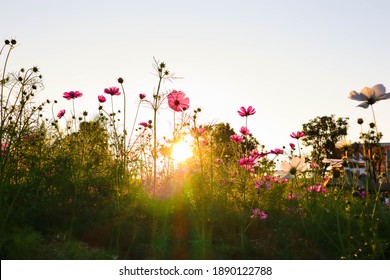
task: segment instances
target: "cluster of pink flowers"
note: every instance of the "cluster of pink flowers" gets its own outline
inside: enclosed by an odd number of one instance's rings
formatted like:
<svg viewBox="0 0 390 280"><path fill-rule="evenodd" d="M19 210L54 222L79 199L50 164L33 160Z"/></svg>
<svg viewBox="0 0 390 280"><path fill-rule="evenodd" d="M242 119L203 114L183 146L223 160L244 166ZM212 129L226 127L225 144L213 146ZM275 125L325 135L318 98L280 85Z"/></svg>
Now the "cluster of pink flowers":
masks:
<svg viewBox="0 0 390 280"><path fill-rule="evenodd" d="M272 187L272 184L277 183L281 184L284 183L288 182L289 181L285 178L283 178L275 177L270 175L266 175L260 179L256 179L255 182L255 188L258 189L261 187L264 187L268 189Z"/></svg>
<svg viewBox="0 0 390 280"><path fill-rule="evenodd" d="M255 208L251 210L252 215L251 216L252 219L257 219L264 220L268 218L268 216L263 210L262 212L259 208Z"/></svg>
<svg viewBox="0 0 390 280"><path fill-rule="evenodd" d="M309 192L314 192L321 193L319 192L325 193L327 192L326 188L324 188L322 184L319 184L311 186L308 188Z"/></svg>

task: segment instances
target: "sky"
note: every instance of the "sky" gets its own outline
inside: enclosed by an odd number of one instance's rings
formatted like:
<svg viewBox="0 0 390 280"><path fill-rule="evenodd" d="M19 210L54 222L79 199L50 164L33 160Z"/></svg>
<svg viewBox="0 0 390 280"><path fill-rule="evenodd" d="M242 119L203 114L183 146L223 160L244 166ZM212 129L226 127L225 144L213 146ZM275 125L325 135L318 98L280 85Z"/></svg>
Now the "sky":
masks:
<svg viewBox="0 0 390 280"><path fill-rule="evenodd" d="M71 102L62 98L64 92L74 90L82 91L83 97L75 101L76 111L80 114L85 109L92 115L97 113L97 95L103 94L104 87L119 86L116 78L123 77L127 101L127 129L131 127L134 120L139 92L151 97L157 86L157 78L153 74L153 58L164 61L170 71L183 78L163 84L164 93L174 89L184 91L191 101L189 109L203 108L198 121L203 124L227 122L237 131L246 123L236 112L242 106L253 106L257 113L248 119L248 127L253 134L268 150L283 146L294 141L289 136L291 132L301 130L303 125L318 116L349 117L349 139L357 142L360 131L357 118L365 119L365 131L373 120L372 111L356 107L359 102L348 99L349 92L382 83L390 92L390 35L390 1L298 0L294 1L238 0L181 1L177 0L151 1L116 0L76 1L38 1L18 0L0 4L0 39L14 38L19 42L12 54L8 67L8 71L15 71L22 67L38 66L43 75L45 88L40 94L42 99L59 100L54 110L66 109L68 113L72 108ZM378 129L384 133L383 141L390 142L390 99L374 104ZM169 109L161 111L159 118L160 135L168 133L174 117ZM152 118L152 110L142 106L136 122L146 121ZM117 109L123 108L123 99L119 97L114 101Z"/></svg>

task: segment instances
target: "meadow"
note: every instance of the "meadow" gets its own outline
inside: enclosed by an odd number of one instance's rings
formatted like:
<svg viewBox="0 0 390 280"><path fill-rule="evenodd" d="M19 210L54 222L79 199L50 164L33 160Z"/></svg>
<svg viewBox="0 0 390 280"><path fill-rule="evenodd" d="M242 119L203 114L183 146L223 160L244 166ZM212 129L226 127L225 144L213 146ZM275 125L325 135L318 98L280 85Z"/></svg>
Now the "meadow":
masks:
<svg viewBox="0 0 390 280"><path fill-rule="evenodd" d="M3 63L1 68L0 165L0 259L278 259L314 260L335 259L390 259L390 211L385 165L385 152L380 144L382 136L375 123L366 125L362 119L357 120L362 126L362 134L359 143L351 143L345 140L347 136L348 119L336 119L332 116L317 118L303 125L302 130L291 132L291 143L271 150L263 146L251 132L250 117L256 113L256 104L248 106L237 105L237 117L242 119L242 128L237 132L227 123L199 123L198 118L203 110L191 107L190 96L179 90L165 91L163 81L175 79L166 63L154 60L156 91L148 94L140 93L137 107L116 109L113 104L119 99L126 105L126 81L122 77L96 95L96 112L77 112L75 103L83 101L83 93L76 90L65 92L57 97L68 99L69 108L58 108L56 100L46 100L39 67L7 70L8 61L17 43L14 39L4 41L0 54ZM362 102L359 106L372 109L376 102L390 98L382 84L349 94L351 99ZM174 126L164 137L159 137L158 123L164 122L158 113L163 107L171 109ZM150 120L126 119L126 110L150 110ZM342 160L331 168L323 159L331 157ZM323 141L321 137L328 134L333 136ZM356 162L364 162L363 171Z"/></svg>

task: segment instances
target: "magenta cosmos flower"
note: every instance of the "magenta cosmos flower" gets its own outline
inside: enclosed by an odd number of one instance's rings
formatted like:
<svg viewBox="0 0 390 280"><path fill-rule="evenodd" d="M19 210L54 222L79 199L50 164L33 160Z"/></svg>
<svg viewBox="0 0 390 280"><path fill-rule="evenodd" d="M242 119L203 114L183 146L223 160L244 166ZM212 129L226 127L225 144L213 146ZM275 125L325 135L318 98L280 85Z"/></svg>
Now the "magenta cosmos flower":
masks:
<svg viewBox="0 0 390 280"><path fill-rule="evenodd" d="M305 134L303 132L299 131L295 132L297 133L293 132L289 135L291 136L290 137L297 139L301 139L300 138L304 137Z"/></svg>
<svg viewBox="0 0 390 280"><path fill-rule="evenodd" d="M281 149L277 148L275 149L270 151L269 153L271 154L280 155L278 154L282 154L285 152Z"/></svg>
<svg viewBox="0 0 390 280"><path fill-rule="evenodd" d="M68 91L70 92L65 92L63 93L63 97L67 99L67 100L74 99L80 97L82 97L83 94L81 92L77 91Z"/></svg>
<svg viewBox="0 0 390 280"><path fill-rule="evenodd" d="M105 88L104 91L104 93L109 94L112 96L117 95L117 96L121 94L119 90L119 88L115 87L108 87L110 88Z"/></svg>
<svg viewBox="0 0 390 280"><path fill-rule="evenodd" d="M187 110L189 107L189 102L190 102L188 97L186 97L184 92L180 91L173 90L172 92L168 94L168 104L171 109L177 112L181 112Z"/></svg>
<svg viewBox="0 0 390 280"><path fill-rule="evenodd" d="M250 132L248 128L244 126L242 126L240 130L240 132L241 134L246 136L250 135Z"/></svg>
<svg viewBox="0 0 390 280"><path fill-rule="evenodd" d="M101 104L102 103L106 102L106 98L102 95L100 95L98 96L98 100Z"/></svg>
<svg viewBox="0 0 390 280"><path fill-rule="evenodd" d="M65 115L66 111L67 110L63 109L59 111L57 115L58 118L60 119Z"/></svg>
<svg viewBox="0 0 390 280"><path fill-rule="evenodd" d="M265 212L260 210L261 209L255 208L251 211L252 213L251 218L256 219L264 220L268 218L268 216Z"/></svg>
<svg viewBox="0 0 390 280"><path fill-rule="evenodd" d="M243 117L247 117L251 115L254 115L256 112L255 108L254 108L251 106L250 106L247 108L246 108L242 106L239 111L237 111L240 116Z"/></svg>
<svg viewBox="0 0 390 280"><path fill-rule="evenodd" d="M140 122L139 125L145 127L143 128L147 128L148 127L148 123L144 122Z"/></svg>
<svg viewBox="0 0 390 280"><path fill-rule="evenodd" d="M230 138L231 141L237 144L240 144L243 140L243 139L240 135L234 134L235 135L231 135Z"/></svg>
<svg viewBox="0 0 390 280"><path fill-rule="evenodd" d="M145 98L146 96L147 95L142 93L140 94L139 95L140 100L146 99Z"/></svg>

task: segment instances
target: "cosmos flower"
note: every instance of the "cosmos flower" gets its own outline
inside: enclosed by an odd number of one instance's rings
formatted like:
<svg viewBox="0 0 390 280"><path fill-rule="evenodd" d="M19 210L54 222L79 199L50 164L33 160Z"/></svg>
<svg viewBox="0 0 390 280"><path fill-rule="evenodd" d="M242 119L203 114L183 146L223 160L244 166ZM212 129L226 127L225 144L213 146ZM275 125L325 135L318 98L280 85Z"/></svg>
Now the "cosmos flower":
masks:
<svg viewBox="0 0 390 280"><path fill-rule="evenodd" d="M147 95L142 93L140 94L139 95L140 100L146 99L145 98L146 96Z"/></svg>
<svg viewBox="0 0 390 280"><path fill-rule="evenodd" d="M278 154L282 154L285 152L281 149L277 148L275 149L270 151L269 153L271 154L280 155Z"/></svg>
<svg viewBox="0 0 390 280"><path fill-rule="evenodd" d="M102 103L106 102L106 98L102 95L100 95L98 96L98 100L101 104Z"/></svg>
<svg viewBox="0 0 390 280"><path fill-rule="evenodd" d="M240 135L234 134L235 135L231 135L230 138L231 141L237 144L240 144L243 140L243 139Z"/></svg>
<svg viewBox="0 0 390 280"><path fill-rule="evenodd" d="M351 140L348 140L344 138L342 139L337 142L336 141L335 147L339 149L345 150L349 150L348 149L351 145Z"/></svg>
<svg viewBox="0 0 390 280"><path fill-rule="evenodd" d="M63 93L63 97L68 100L78 98L78 97L82 97L83 94L81 92L77 91L68 91L70 92L65 92Z"/></svg>
<svg viewBox="0 0 390 280"><path fill-rule="evenodd" d="M187 110L189 107L189 102L190 102L188 97L186 97L184 92L180 91L173 90L172 92L168 94L168 104L171 109L177 112L181 112Z"/></svg>
<svg viewBox="0 0 390 280"><path fill-rule="evenodd" d="M104 93L109 94L112 96L117 95L115 96L119 96L121 94L118 87L108 87L110 88L105 88L104 91Z"/></svg>
<svg viewBox="0 0 390 280"><path fill-rule="evenodd" d="M66 111L67 110L63 109L59 111L57 115L58 118L60 119L65 115Z"/></svg>
<svg viewBox="0 0 390 280"><path fill-rule="evenodd" d="M250 132L248 128L244 126L242 126L240 130L240 132L241 134L246 136L250 135Z"/></svg>
<svg viewBox="0 0 390 280"><path fill-rule="evenodd" d="M254 172L254 168L253 167L255 164L255 159L251 157L243 157L245 158L240 158L238 165L242 167L246 170L252 172Z"/></svg>
<svg viewBox="0 0 390 280"><path fill-rule="evenodd" d="M246 108L242 106L239 111L237 111L240 116L243 117L247 117L251 115L254 115L256 112L255 108L254 108L251 106L250 106L247 108Z"/></svg>
<svg viewBox="0 0 390 280"><path fill-rule="evenodd" d="M371 105L372 105L378 101L388 99L390 98L390 93L386 93L386 89L382 84L378 84L372 87L373 88L367 87L363 88L360 93L359 93L355 91L351 91L349 94L349 98L353 100L360 101L364 101L358 105L358 107L367 108Z"/></svg>
<svg viewBox="0 0 390 280"><path fill-rule="evenodd" d="M149 126L148 123L144 122L140 122L139 125L145 128Z"/></svg>
<svg viewBox="0 0 390 280"><path fill-rule="evenodd" d="M256 219L264 220L268 218L268 216L265 212L260 210L261 209L255 208L251 211L252 213L251 218Z"/></svg>
<svg viewBox="0 0 390 280"><path fill-rule="evenodd" d="M291 162L287 162L287 161L282 162L280 166L280 170L275 173L276 175L281 177L284 178L292 178L296 176L297 174L305 172L309 167L309 165L305 162L305 158L303 157L299 157L295 156L297 157L292 158Z"/></svg>
<svg viewBox="0 0 390 280"><path fill-rule="evenodd" d="M293 132L290 134L290 137L297 139L298 139L302 138L305 134L303 132L299 131L295 132L297 133Z"/></svg>

